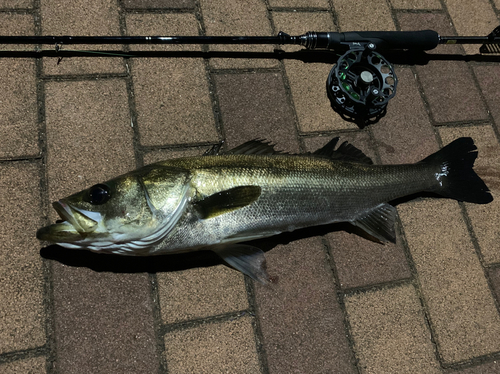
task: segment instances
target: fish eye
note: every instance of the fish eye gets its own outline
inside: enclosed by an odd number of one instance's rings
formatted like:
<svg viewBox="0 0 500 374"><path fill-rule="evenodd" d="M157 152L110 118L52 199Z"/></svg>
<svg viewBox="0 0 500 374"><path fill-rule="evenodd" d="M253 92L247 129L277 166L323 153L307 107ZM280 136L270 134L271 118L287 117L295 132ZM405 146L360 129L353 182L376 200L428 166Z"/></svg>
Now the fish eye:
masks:
<svg viewBox="0 0 500 374"><path fill-rule="evenodd" d="M93 186L89 189L88 198L88 202L94 205L100 205L106 203L111 197L111 192L109 186L108 186L104 184L98 184Z"/></svg>

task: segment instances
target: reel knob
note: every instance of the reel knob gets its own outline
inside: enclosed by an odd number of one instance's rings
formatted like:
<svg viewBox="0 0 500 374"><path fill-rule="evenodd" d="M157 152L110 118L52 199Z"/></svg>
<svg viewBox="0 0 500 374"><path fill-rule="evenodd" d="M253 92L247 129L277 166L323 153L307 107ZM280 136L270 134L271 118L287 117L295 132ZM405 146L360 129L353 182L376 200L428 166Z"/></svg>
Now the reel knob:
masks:
<svg viewBox="0 0 500 374"><path fill-rule="evenodd" d="M357 48L351 49L341 56L330 72L327 81L327 92L333 108L346 120L359 123L363 125L376 122L385 114L388 102L396 94L397 78L393 66L382 56L374 51L375 46L370 43L364 48Z"/></svg>

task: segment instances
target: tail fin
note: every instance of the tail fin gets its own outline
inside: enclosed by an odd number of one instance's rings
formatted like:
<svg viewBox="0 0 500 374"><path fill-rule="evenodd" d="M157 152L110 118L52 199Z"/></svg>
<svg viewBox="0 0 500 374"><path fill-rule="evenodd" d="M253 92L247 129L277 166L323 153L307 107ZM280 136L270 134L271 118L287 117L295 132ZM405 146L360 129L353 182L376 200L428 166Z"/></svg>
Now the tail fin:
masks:
<svg viewBox="0 0 500 374"><path fill-rule="evenodd" d="M457 139L440 150L420 161L440 168L436 175L439 185L433 192L454 199L473 203L484 204L491 202L493 198L487 186L477 174L473 171L473 166L478 153L472 138L468 137L463 137Z"/></svg>

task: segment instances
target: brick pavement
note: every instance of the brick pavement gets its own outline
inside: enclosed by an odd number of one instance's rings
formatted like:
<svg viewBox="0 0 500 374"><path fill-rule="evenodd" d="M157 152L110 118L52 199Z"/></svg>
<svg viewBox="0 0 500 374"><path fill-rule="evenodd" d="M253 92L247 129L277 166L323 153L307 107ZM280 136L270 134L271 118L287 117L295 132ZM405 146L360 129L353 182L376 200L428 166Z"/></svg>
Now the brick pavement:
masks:
<svg viewBox="0 0 500 374"><path fill-rule="evenodd" d="M3 223L0 234L0 373L258 373L262 374L303 373L500 373L500 252L499 203L500 69L498 63L454 60L432 60L426 65L396 66L400 81L396 97L390 102L388 113L380 122L361 130L332 112L323 86L332 63L260 58L239 54L238 58L66 57L57 65L57 58L0 58L0 187L0 214ZM480 149L476 169L492 190L496 201L484 206L424 198L398 205L398 243L384 246L359 237L344 225L306 230L264 240L269 271L277 282L265 288L223 265L217 257L207 252L153 259L129 259L46 247L35 239L35 230L57 218L49 202L100 181L163 158L200 154L209 146L223 140L231 147L259 136L275 142L280 149L296 152L314 150L335 135L350 141L379 163L416 162L459 136L472 136ZM375 0L253 0L248 2L192 0L87 0L62 3L52 0L0 0L0 34L165 35L275 35L280 29L293 35L307 31L400 30L434 29L444 35L484 35L499 23L500 0ZM146 50L232 51L273 52L271 46L123 46L127 51ZM431 53L476 53L476 47L442 46ZM0 45L0 50L25 47ZM98 46L110 50L121 46Z"/></svg>

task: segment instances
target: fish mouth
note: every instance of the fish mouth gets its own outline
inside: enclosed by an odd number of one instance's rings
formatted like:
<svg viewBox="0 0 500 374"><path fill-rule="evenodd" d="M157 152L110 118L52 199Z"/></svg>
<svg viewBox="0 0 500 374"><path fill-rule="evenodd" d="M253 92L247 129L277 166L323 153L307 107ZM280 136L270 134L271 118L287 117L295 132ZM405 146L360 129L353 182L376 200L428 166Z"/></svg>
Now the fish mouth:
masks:
<svg viewBox="0 0 500 374"><path fill-rule="evenodd" d="M53 203L53 207L63 221L42 228L38 230L36 235L39 240L45 240L58 243L59 242L73 242L84 239L89 234L96 230L101 220L101 214L97 212L93 212L80 209L70 205L60 200Z"/></svg>

